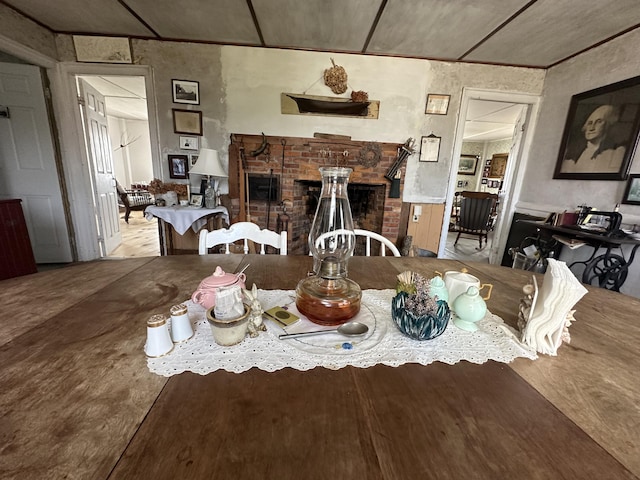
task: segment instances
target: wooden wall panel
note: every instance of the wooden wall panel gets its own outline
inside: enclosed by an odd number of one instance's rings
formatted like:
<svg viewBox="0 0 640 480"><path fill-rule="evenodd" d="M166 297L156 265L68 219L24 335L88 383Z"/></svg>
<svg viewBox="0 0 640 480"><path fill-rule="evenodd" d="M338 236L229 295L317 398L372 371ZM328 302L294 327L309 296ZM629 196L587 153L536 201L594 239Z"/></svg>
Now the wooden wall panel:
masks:
<svg viewBox="0 0 640 480"><path fill-rule="evenodd" d="M442 225L444 214L444 204L412 204L407 231L407 235L411 235L413 239L412 245L420 248L429 250L438 253ZM423 212L418 216L417 221L414 221L415 206L421 206Z"/></svg>

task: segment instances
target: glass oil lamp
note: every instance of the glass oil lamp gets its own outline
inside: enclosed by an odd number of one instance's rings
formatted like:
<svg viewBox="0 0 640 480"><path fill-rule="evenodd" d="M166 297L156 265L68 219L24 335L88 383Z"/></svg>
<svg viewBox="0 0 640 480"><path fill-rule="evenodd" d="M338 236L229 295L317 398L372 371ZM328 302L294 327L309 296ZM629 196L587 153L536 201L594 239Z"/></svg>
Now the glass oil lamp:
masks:
<svg viewBox="0 0 640 480"><path fill-rule="evenodd" d="M314 259L314 274L300 281L296 289L296 305L299 311L313 322L322 325L340 325L352 318L359 312L361 303L361 288L357 283L347 277L347 260L353 253L355 242L352 216L347 191L348 178L353 169L338 167L320 168L322 179L322 188L320 198L308 239L310 250Z"/></svg>

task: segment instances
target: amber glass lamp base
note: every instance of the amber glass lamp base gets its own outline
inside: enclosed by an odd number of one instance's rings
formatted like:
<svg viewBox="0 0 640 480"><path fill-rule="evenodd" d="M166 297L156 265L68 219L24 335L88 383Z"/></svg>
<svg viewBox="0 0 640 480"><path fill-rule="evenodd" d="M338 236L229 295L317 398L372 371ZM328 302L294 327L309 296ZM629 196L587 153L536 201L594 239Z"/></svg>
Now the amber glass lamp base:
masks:
<svg viewBox="0 0 640 480"><path fill-rule="evenodd" d="M361 304L361 288L357 283L345 277L329 279L318 276L312 276L300 281L296 289L296 306L299 311L314 323L327 326L341 325L352 318L359 312Z"/></svg>

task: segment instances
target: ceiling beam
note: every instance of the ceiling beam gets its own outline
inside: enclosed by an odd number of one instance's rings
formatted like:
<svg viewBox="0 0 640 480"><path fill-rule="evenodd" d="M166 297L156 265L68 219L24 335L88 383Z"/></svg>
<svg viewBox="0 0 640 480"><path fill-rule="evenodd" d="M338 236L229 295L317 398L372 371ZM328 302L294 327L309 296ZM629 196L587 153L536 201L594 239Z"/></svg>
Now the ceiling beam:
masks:
<svg viewBox="0 0 640 480"><path fill-rule="evenodd" d="M260 41L262 47L266 47L266 46L262 32L251 0L246 0L248 8L249 8L257 33L259 37Z"/></svg>
<svg viewBox="0 0 640 480"><path fill-rule="evenodd" d="M128 12L146 28L154 34L158 38L162 38L160 34L153 29L143 18L139 15L123 0L117 0Z"/></svg>
<svg viewBox="0 0 640 480"><path fill-rule="evenodd" d="M525 5L498 26L481 40L472 47L458 58L458 61L463 61L465 57L475 50L508 24L513 21L516 17L520 15L539 0L531 0Z"/></svg>
<svg viewBox="0 0 640 480"><path fill-rule="evenodd" d="M373 35L385 8L388 0L382 0L376 15L361 51L362 55L363 54L367 53L367 49L371 39Z"/></svg>

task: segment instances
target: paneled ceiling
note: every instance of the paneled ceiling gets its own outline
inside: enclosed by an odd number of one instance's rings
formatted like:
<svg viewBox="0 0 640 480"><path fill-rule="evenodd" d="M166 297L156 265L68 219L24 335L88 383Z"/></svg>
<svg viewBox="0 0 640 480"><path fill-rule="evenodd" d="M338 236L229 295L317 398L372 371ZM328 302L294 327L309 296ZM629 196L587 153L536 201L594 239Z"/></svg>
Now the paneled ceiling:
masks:
<svg viewBox="0 0 640 480"><path fill-rule="evenodd" d="M640 6L638 0L298 0L178 0L159 2L154 0L0 0L4 4L51 30L58 33L112 35L169 40L368 54L547 68L640 26Z"/></svg>

